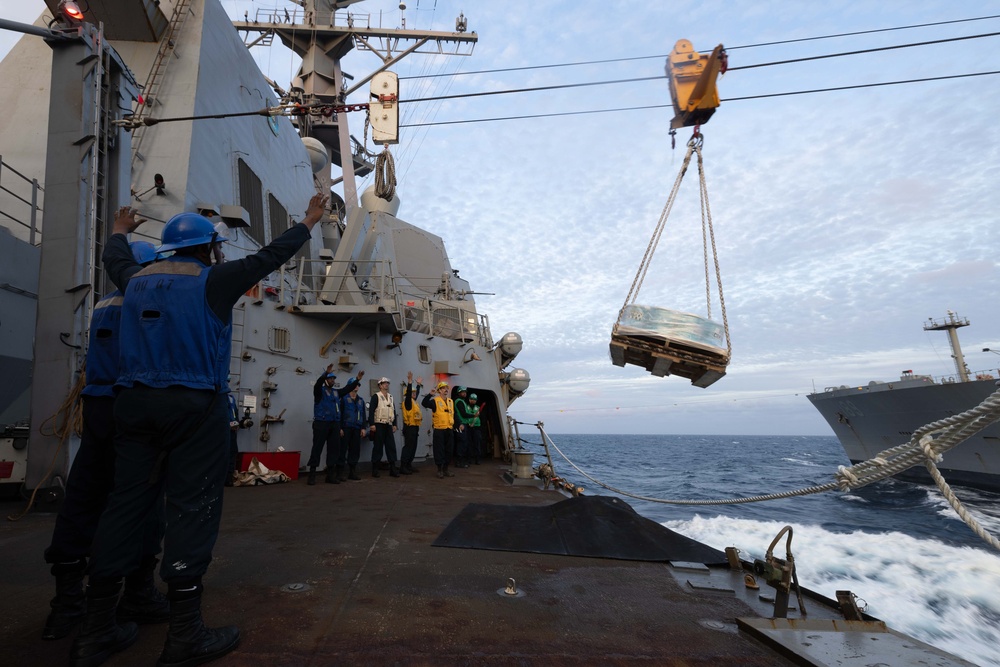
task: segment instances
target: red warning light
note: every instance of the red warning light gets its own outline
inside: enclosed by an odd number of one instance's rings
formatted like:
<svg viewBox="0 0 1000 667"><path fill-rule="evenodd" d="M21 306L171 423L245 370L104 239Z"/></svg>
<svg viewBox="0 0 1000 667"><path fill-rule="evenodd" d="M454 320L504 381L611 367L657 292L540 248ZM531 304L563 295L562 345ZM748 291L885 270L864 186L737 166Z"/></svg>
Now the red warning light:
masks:
<svg viewBox="0 0 1000 667"><path fill-rule="evenodd" d="M60 11L69 19L76 22L82 22L84 19L84 15L77 4L77 3L71 0L63 0L59 6Z"/></svg>

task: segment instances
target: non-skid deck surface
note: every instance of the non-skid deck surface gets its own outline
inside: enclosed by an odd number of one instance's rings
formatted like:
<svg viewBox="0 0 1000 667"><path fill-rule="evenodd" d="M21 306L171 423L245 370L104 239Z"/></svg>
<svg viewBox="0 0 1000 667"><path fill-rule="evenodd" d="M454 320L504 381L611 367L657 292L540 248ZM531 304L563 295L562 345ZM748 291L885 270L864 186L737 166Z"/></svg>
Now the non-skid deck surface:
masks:
<svg viewBox="0 0 1000 667"><path fill-rule="evenodd" d="M501 505L478 503L467 505L434 542L433 546L478 549L658 562L681 561L723 565L727 562L725 554L677 533L639 515L625 502L609 496L591 496L566 499L548 506Z"/></svg>

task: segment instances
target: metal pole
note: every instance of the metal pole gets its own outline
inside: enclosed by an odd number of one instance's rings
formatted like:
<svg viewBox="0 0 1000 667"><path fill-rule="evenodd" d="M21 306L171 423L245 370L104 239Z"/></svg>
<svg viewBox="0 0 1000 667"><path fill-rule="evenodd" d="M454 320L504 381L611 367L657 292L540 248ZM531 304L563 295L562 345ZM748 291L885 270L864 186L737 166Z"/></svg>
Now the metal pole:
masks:
<svg viewBox="0 0 1000 667"><path fill-rule="evenodd" d="M17 22L6 19L0 18L0 29L14 31L41 37L48 39L73 39L79 36L76 29L71 29L66 31L60 30L54 30Z"/></svg>
<svg viewBox="0 0 1000 667"><path fill-rule="evenodd" d="M37 196L39 187L37 179L32 179L32 184L31 207L29 242L33 247L35 243L37 224Z"/></svg>

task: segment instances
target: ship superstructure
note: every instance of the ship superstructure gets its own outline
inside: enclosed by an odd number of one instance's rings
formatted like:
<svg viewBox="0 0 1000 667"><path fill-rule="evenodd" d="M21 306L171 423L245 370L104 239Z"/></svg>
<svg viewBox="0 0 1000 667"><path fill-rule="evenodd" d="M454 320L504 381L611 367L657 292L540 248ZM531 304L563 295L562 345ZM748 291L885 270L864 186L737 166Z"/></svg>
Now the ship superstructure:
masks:
<svg viewBox="0 0 1000 667"><path fill-rule="evenodd" d="M79 104L50 106L50 115L90 109L81 120L51 122L24 103L16 127L22 136L48 132L48 160L40 166L26 147L3 157L44 175L44 213L38 234L42 253L33 377L49 377L48 392L33 392L30 420L35 424L55 414L80 380L91 305L113 288L103 276L100 258L114 209L128 203L149 220L133 236L156 241L164 221L180 211L197 211L227 225L226 255L231 260L257 251L302 216L310 195L343 185L309 247L241 299L235 310L230 383L246 416L238 441L243 452L308 452L311 441L312 388L319 374L332 364L340 385L360 370L367 372L360 395L372 395L378 377L388 376L400 404L408 371L428 388L442 380L470 388L483 406L484 440L497 456L508 446L507 405L527 389L528 373L508 367L522 346L518 334L496 335L474 301L472 288L451 264L442 237L397 217L401 196L372 189L358 197L355 175L372 170L375 155L352 141L345 104L355 89L365 96L353 108L367 109L371 83L402 57L424 51L471 53L475 33L426 32L377 26L371 17L346 7L355 3L308 0L285 19L262 15L234 26L217 0L177 0L152 4L142 0L113 0L81 26L71 27L67 39L23 39L11 56L53 63L52 96L78 98ZM31 429L26 485L58 484L74 455L74 435ZM260 36L279 37L304 60L287 92L260 72L246 47ZM380 54L370 75L350 81L341 70L341 58L359 45ZM152 16L141 32L117 19L138 8ZM54 158L70 149L84 154L83 166ZM430 435L421 433L417 457L430 453ZM103 65L85 69L75 64L92 58ZM329 164L342 167L334 179Z"/></svg>

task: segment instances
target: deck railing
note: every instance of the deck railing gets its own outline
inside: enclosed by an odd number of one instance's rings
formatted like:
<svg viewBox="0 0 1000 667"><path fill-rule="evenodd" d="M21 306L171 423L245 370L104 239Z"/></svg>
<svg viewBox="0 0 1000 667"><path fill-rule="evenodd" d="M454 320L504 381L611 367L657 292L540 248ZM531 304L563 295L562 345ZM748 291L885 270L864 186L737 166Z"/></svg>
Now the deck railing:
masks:
<svg viewBox="0 0 1000 667"><path fill-rule="evenodd" d="M399 329L490 347L493 343L487 316L476 312L470 301L469 308L462 307L462 300L443 300L411 287L407 281L405 287L396 278L389 260L337 262L333 260L300 258L281 268L279 301L296 307L311 306L310 311L324 312L322 306L329 306L331 312L355 308L361 311L375 309L393 315ZM287 287L294 281L295 287Z"/></svg>
<svg viewBox="0 0 1000 667"><path fill-rule="evenodd" d="M38 216L42 210L38 205L38 194L44 191L36 179L31 179L15 169L0 156L0 190L13 197L15 201L10 201L11 211L0 209L0 216L10 220L28 229L28 240L31 245L38 245ZM16 177L11 180L10 175Z"/></svg>

